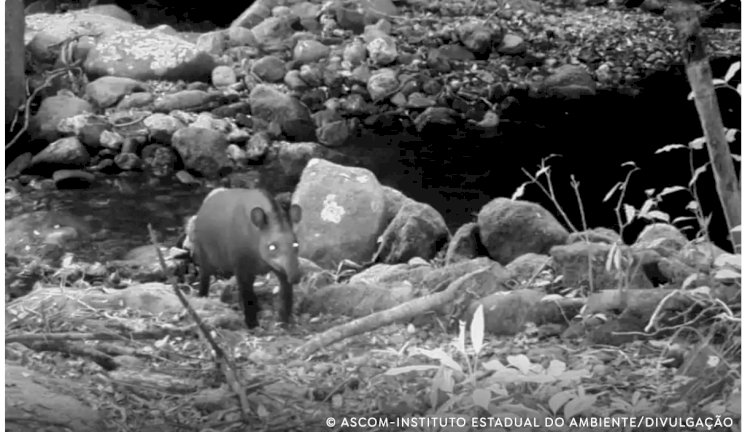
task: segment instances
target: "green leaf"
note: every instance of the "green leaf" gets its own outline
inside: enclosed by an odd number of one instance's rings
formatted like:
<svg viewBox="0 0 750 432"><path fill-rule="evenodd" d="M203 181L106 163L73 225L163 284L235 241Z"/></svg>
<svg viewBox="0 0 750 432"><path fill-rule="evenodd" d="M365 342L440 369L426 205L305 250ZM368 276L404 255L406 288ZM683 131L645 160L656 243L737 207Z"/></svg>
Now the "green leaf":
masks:
<svg viewBox="0 0 750 432"><path fill-rule="evenodd" d="M741 95L742 91L742 86L741 84L742 83L738 84L735 90Z"/></svg>
<svg viewBox="0 0 750 432"><path fill-rule="evenodd" d="M525 188L528 182L524 182L516 189L510 199L514 201L522 196L525 192Z"/></svg>
<svg viewBox="0 0 750 432"><path fill-rule="evenodd" d="M507 357L508 364L514 367L524 374L528 373L531 366L530 360L523 354L513 355Z"/></svg>
<svg viewBox="0 0 750 432"><path fill-rule="evenodd" d="M489 407L490 400L491 398L491 394L489 390L483 389L475 389L472 394L472 399L475 405L484 408L486 411Z"/></svg>
<svg viewBox="0 0 750 432"><path fill-rule="evenodd" d="M731 80L741 68L741 62L733 62L730 66L725 75L724 80L725 81L727 82Z"/></svg>
<svg viewBox="0 0 750 432"><path fill-rule="evenodd" d="M704 147L706 142L705 137L701 136L692 140L688 145L691 149L696 150L700 150Z"/></svg>
<svg viewBox="0 0 750 432"><path fill-rule="evenodd" d="M432 359L439 360L441 364L457 371L461 371L461 366L446 353L442 350L437 348L432 350L427 350L418 348L416 353L422 354Z"/></svg>
<svg viewBox="0 0 750 432"><path fill-rule="evenodd" d="M723 253L718 255L714 261L714 266L719 267L731 266L737 269L741 269L741 255L735 254Z"/></svg>
<svg viewBox="0 0 750 432"><path fill-rule="evenodd" d="M626 204L625 203L624 208L626 216L626 224L630 224L634 219L636 215L636 209L632 205Z"/></svg>
<svg viewBox="0 0 750 432"><path fill-rule="evenodd" d="M440 366L432 365L415 365L411 366L398 367L392 368L385 372L385 375L391 376L396 375L412 372L420 372L430 370L438 369Z"/></svg>
<svg viewBox="0 0 750 432"><path fill-rule="evenodd" d="M576 396L569 391L565 390L567 391L562 391L555 394L551 397L548 403L551 410L553 414L557 413L560 408L566 403Z"/></svg>
<svg viewBox="0 0 750 432"><path fill-rule="evenodd" d="M564 415L567 420L590 409L596 401L597 397L593 396L584 396L582 397L577 397L573 399L565 405L564 411Z"/></svg>
<svg viewBox="0 0 750 432"><path fill-rule="evenodd" d="M655 154L659 154L664 152L668 152L674 150L687 148L685 145L681 144L671 144L660 148L655 151Z"/></svg>
<svg viewBox="0 0 750 432"><path fill-rule="evenodd" d="M741 162L741 156L736 154L731 154L731 158L736 162Z"/></svg>
<svg viewBox="0 0 750 432"><path fill-rule="evenodd" d="M738 130L733 128L727 128L725 131L725 138L729 144L735 141Z"/></svg>
<svg viewBox="0 0 750 432"><path fill-rule="evenodd" d="M729 269L721 269L716 272L715 277L716 279L723 280L732 280L739 279L741 278L741 274L733 270Z"/></svg>
<svg viewBox="0 0 750 432"><path fill-rule="evenodd" d="M486 370L495 371L501 371L503 372L508 371L508 368L502 364L499 360L496 359L492 359L491 361L481 363Z"/></svg>
<svg viewBox="0 0 750 432"><path fill-rule="evenodd" d="M659 197L663 197L670 194L680 191L688 191L687 187L681 186L669 186L671 187L666 187L659 193Z"/></svg>
<svg viewBox="0 0 750 432"><path fill-rule="evenodd" d="M689 183L689 186L693 186L701 174L702 174L707 171L708 165L708 163L706 163L697 168L694 173Z"/></svg>
<svg viewBox="0 0 750 432"><path fill-rule="evenodd" d="M558 376L564 372L566 368L566 364L560 360L554 359L550 361L550 363L547 369L547 374L553 376Z"/></svg>
<svg viewBox="0 0 750 432"><path fill-rule="evenodd" d="M484 327L484 318L483 305L480 304L474 312L470 331L470 335L475 355L479 355L483 345Z"/></svg>
<svg viewBox="0 0 750 432"><path fill-rule="evenodd" d="M645 215L649 219L654 220L654 219L663 221L669 223L670 221L670 217L667 213L657 210L652 210Z"/></svg>
<svg viewBox="0 0 750 432"><path fill-rule="evenodd" d="M712 84L715 86L722 86L727 84L727 82L725 80L717 78L715 78L712 80Z"/></svg>
<svg viewBox="0 0 750 432"><path fill-rule="evenodd" d="M607 193L604 198L602 202L607 202L618 189L620 189L623 183L622 181L618 181Z"/></svg>
<svg viewBox="0 0 750 432"><path fill-rule="evenodd" d="M547 174L549 172L550 168L549 166L542 166L544 167L540 167L535 174L534 178L537 179L543 175Z"/></svg>
<svg viewBox="0 0 750 432"><path fill-rule="evenodd" d="M655 204L655 201L652 199L648 199L646 200L645 200L639 212L640 215L643 216L647 214Z"/></svg>

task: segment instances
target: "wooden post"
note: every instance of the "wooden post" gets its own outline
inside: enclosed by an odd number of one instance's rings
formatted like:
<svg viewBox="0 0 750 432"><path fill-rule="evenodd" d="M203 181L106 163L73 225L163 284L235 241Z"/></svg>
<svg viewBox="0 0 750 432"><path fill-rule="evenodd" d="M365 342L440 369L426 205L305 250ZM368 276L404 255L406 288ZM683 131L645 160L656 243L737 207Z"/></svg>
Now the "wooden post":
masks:
<svg viewBox="0 0 750 432"><path fill-rule="evenodd" d="M712 80L712 75L705 47L705 40L702 34L698 15L699 9L688 0L680 0L672 2L667 15L675 25L682 43L682 52L688 79L694 96L694 100L706 141L716 187L735 252L740 253L741 233L731 231L741 224L741 198L740 187L725 134L717 97Z"/></svg>

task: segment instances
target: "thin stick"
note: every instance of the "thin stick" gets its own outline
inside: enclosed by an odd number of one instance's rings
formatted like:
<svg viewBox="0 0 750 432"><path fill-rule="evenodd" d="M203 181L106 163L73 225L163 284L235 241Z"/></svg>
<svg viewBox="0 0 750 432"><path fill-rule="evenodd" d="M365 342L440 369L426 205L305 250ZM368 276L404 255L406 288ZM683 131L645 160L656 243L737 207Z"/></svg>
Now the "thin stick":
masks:
<svg viewBox="0 0 750 432"><path fill-rule="evenodd" d="M249 423L251 413L248 400L238 378L237 368L221 347L212 337L209 330L189 303L176 283L171 283L173 290L180 301L198 326L201 334L205 337L215 354L216 359L222 367L227 382L239 398L241 411L245 421ZM151 240L156 250L159 261L165 276L167 275L167 266L161 251L158 245L155 232L152 228L151 224L147 224Z"/></svg>

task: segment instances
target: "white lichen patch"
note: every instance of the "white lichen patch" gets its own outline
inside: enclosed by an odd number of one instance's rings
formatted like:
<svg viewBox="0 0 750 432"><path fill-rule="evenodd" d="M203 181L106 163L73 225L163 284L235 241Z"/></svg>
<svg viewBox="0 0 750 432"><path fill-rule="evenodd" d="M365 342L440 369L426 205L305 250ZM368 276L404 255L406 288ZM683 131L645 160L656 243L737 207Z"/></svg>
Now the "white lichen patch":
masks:
<svg viewBox="0 0 750 432"><path fill-rule="evenodd" d="M197 53L197 48L191 44L173 36L144 30L136 30L114 34L102 41L98 48L101 54L101 59L106 62L120 62L124 52L134 60L148 62L150 69L159 75L164 74L170 69L192 59Z"/></svg>
<svg viewBox="0 0 750 432"><path fill-rule="evenodd" d="M340 223L343 217L346 213L345 209L336 202L336 194L328 194L324 200L323 204L323 208L321 211L320 216L323 221L331 222L336 224Z"/></svg>
<svg viewBox="0 0 750 432"><path fill-rule="evenodd" d="M357 182L361 183L363 184L368 182L370 178L369 177L368 175L360 175L355 178Z"/></svg>

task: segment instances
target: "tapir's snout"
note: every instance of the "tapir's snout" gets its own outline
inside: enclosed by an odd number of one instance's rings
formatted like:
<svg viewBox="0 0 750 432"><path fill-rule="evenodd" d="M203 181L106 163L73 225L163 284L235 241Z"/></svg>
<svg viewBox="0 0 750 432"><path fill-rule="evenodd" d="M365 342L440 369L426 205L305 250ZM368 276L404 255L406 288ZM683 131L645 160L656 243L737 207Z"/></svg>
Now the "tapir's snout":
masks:
<svg viewBox="0 0 750 432"><path fill-rule="evenodd" d="M299 283L301 279L302 274L299 268L299 263L295 260L295 262L287 267L286 272L287 279L290 283L294 285Z"/></svg>
<svg viewBox="0 0 750 432"><path fill-rule="evenodd" d="M291 257L284 257L280 259L276 259L269 263L274 270L284 275L289 283L293 285L297 284L300 282L302 275L296 255Z"/></svg>

